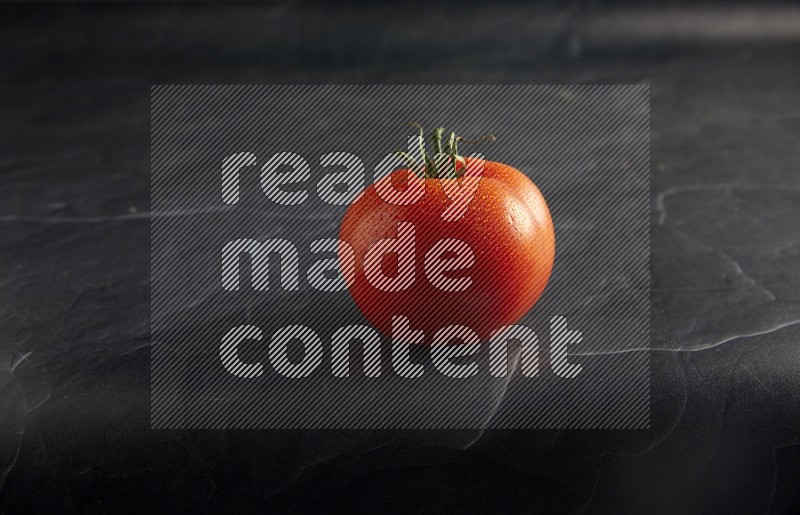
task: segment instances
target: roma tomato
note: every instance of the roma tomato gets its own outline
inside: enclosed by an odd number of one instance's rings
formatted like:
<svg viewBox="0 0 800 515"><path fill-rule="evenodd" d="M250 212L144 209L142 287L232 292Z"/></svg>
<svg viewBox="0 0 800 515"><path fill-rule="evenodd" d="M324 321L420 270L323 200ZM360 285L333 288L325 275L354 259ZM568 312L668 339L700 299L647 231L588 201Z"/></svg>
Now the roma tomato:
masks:
<svg viewBox="0 0 800 515"><path fill-rule="evenodd" d="M446 216L446 211L453 208L452 192L465 177L456 178L453 170L428 173L435 167L426 154L424 176L411 169L397 170L366 189L348 209L341 224L340 239L349 244L355 253L355 273L348 285L352 298L367 319L384 334L391 335L393 316L404 315L414 330L423 330L427 339L443 327L456 324L472 328L484 342L499 327L514 324L533 307L544 291L552 270L555 250L554 228L546 202L538 188L520 171L501 163L458 158L459 168L483 165L474 195L458 219ZM388 202L383 198L390 189L401 193L424 192L414 203ZM388 289L375 280L375 265L387 278L398 278L402 273L406 278ZM376 256L382 245L389 251L377 262L368 258ZM455 160L457 151L452 137L447 152ZM412 260L412 272L403 269ZM346 258L340 247L340 260ZM390 239L397 240L392 248Z"/></svg>

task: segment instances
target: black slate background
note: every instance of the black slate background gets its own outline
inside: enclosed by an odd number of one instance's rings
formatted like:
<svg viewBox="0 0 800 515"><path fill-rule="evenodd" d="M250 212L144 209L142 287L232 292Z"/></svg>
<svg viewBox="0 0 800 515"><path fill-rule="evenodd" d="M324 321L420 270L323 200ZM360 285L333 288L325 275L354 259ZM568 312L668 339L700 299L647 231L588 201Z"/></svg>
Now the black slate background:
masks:
<svg viewBox="0 0 800 515"><path fill-rule="evenodd" d="M131 513L199 511L265 512L800 513L800 53L800 12L790 5L760 2L757 6L591 3L530 6L522 3L385 6L358 1L350 4L234 3L0 5L0 319L0 513ZM652 429L644 431L498 431L476 432L306 431L154 431L149 429L149 88L156 83L354 83L648 83L652 90Z"/></svg>

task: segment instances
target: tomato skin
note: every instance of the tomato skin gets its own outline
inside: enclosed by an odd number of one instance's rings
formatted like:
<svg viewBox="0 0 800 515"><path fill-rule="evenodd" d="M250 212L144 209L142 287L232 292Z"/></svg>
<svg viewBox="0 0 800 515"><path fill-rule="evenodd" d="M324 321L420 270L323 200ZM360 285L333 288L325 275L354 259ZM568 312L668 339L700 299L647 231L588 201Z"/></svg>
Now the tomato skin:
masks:
<svg viewBox="0 0 800 515"><path fill-rule="evenodd" d="M392 181L400 191L405 180L424 182L425 195L414 204L404 206L387 203L379 195L374 184L368 187L348 209L341 224L340 239L350 244L355 253L355 274L349 288L352 297L366 318L384 334L391 335L392 317L399 314L408 317L411 329L424 331L427 342L440 328L456 324L472 328L484 342L496 328L515 323L530 310L542 295L552 270L555 251L555 237L551 216L542 194L529 178L509 165L486 161L475 195L464 214L459 220L445 221L441 215L451 202L445 193L442 182L455 179L418 178L409 170L398 170L378 182ZM364 271L364 257L370 246L381 239L398 237L398 225L403 222L411 222L415 229L415 278L410 287L401 291L381 291L369 282ZM426 251L443 238L456 238L468 244L474 255L474 263L469 268L445 273L446 278L471 277L471 284L465 291L443 291L429 281L424 267ZM385 259L382 267L387 276L397 275L397 259Z"/></svg>

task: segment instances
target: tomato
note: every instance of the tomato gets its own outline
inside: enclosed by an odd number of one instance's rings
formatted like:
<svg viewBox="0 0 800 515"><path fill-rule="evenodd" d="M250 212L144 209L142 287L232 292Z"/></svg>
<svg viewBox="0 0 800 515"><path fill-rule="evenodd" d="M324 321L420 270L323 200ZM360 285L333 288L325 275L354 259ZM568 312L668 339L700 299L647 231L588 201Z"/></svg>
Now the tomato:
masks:
<svg viewBox="0 0 800 515"><path fill-rule="evenodd" d="M411 169L397 170L365 189L346 212L341 224L339 238L350 245L355 254L355 272L348 285L351 296L365 317L384 334L392 335L392 316L405 315L412 330L423 330L427 339L444 326L457 325L469 327L485 342L497 328L516 323L532 308L544 291L552 270L555 250L554 228L548 207L540 191L528 177L511 166L482 160L483 172L473 196L462 216L456 220L443 219L443 214L453 202L447 193L459 179L444 173L421 177ZM370 281L365 259L369 250L388 238L398 238L400 227L413 228L413 281L396 291L386 291ZM448 289L431 279L426 262L432 248L445 249L440 255L443 260L461 255L460 266L441 274L447 283L460 286ZM379 193L391 187L400 192L415 188L424 189L424 195L415 202L407 205L387 202ZM384 255L379 265L386 277L397 277L401 270L399 252ZM453 239L463 242L450 252L439 242ZM459 157L459 163L473 166L476 161ZM340 260L346 258L340 247Z"/></svg>

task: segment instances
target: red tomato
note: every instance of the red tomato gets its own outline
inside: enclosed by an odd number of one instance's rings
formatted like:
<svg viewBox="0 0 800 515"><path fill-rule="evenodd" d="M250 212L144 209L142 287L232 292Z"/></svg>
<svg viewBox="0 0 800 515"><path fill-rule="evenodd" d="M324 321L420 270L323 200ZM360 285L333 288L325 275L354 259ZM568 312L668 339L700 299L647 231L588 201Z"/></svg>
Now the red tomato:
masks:
<svg viewBox="0 0 800 515"><path fill-rule="evenodd" d="M444 188L456 178L421 178L408 169L396 171L366 189L348 209L341 224L340 239L350 244L355 252L355 275L348 287L352 297L366 318L384 334L391 335L392 317L398 314L407 317L413 330L422 329L428 342L436 330L456 324L472 328L484 342L495 329L515 323L532 308L544 291L552 269L555 250L554 230L549 210L539 189L522 173L507 165L487 161L474 197L462 217L453 221L443 220L442 214L452 203ZM382 239L398 237L398 229L404 221L414 225L414 278L408 287L399 291L384 291L374 286L365 273L365 256L370 248ZM446 291L431 282L425 266L426 254L439 240L454 238L466 243L475 258L470 267L442 273L447 279L467 278L468 286L457 291ZM390 186L386 181L402 192L405 187L424 187L425 195L411 205L395 205L382 199L376 188ZM389 254L381 261L383 273L390 278L398 275L398 253ZM445 252L441 258L453 257L452 253Z"/></svg>

